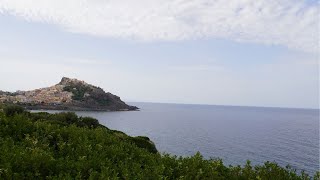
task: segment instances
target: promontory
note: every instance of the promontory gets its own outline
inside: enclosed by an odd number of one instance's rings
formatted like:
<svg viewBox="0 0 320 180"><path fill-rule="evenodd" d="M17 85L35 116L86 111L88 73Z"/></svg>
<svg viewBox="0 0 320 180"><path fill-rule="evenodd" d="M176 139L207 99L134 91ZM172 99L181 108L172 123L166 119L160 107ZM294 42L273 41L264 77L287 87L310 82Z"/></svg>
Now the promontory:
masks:
<svg viewBox="0 0 320 180"><path fill-rule="evenodd" d="M85 110L100 111L122 111L137 110L137 107L128 105L120 99L120 97L104 91L102 88L94 86L85 82L80 80L63 77L61 81L57 84L50 87L42 88L28 91L24 91L8 92L0 91L0 103L5 104L17 104L26 108L27 109L36 110L40 109L49 110L66 110L81 111Z"/></svg>

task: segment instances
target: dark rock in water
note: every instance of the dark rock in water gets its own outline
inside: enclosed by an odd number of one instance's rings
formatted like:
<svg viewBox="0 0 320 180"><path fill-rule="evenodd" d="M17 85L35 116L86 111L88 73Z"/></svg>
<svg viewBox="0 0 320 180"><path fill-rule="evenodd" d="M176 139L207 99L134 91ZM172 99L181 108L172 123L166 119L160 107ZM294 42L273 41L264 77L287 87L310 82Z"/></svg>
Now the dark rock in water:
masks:
<svg viewBox="0 0 320 180"><path fill-rule="evenodd" d="M63 77L61 81L56 85L47 88L43 88L30 91L18 91L14 93L0 92L0 102L10 104L18 104L25 107L29 109L36 109L59 110L81 110L108 111L121 111L138 110L137 106L132 106L128 105L120 99L120 97L104 91L103 89L92 85L80 80Z"/></svg>

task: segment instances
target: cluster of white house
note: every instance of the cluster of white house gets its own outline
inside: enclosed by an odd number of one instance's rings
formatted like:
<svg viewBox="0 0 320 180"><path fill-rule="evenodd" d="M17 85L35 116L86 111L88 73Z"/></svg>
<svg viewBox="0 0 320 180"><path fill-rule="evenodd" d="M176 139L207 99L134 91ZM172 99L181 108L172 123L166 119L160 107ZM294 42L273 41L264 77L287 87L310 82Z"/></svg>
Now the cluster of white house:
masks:
<svg viewBox="0 0 320 180"><path fill-rule="evenodd" d="M25 103L31 103L58 104L71 102L73 93L69 92L63 91L64 86L60 85L56 85L48 88L37 89L32 91L18 91L13 95L0 95L0 102Z"/></svg>

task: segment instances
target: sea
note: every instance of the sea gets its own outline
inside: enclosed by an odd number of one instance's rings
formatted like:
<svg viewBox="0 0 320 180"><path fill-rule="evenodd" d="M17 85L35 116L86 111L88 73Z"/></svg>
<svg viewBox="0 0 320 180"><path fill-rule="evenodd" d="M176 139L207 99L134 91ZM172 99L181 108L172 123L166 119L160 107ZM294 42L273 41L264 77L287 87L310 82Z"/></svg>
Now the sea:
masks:
<svg viewBox="0 0 320 180"><path fill-rule="evenodd" d="M254 165L262 164L267 161L275 162L284 167L288 164L299 171L303 170L312 175L320 169L319 164L319 109L270 108L268 107L252 107L205 105L170 104L154 103L140 103L134 102L128 104L138 106L141 111L101 112L75 112L81 116L90 116L98 119L100 123L111 129L120 130L131 136L147 136L155 143L158 150L162 153L168 153L179 156L190 156L199 152L206 158L218 158L222 159L225 165L244 165L248 159Z"/></svg>

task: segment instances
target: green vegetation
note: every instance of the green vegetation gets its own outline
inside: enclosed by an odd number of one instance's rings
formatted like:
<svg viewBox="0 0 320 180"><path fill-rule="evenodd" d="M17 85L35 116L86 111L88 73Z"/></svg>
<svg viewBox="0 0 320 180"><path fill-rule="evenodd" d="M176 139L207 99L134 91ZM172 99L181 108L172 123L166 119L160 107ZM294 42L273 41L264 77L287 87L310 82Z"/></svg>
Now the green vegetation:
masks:
<svg viewBox="0 0 320 180"><path fill-rule="evenodd" d="M147 137L131 137L119 131L111 130L99 124L96 119L85 117L79 117L73 113L47 114L49 113L33 113L22 111L17 107L10 107L10 113L6 113L6 106L3 112L0 111L0 179L191 179L258 179L281 179L285 180L312 179L307 174L303 173L299 174L294 170L289 167L284 168L279 166L275 163L267 162L265 164L252 167L249 161L244 167L236 166L225 166L221 159L214 159L206 160L198 153L191 157L178 157L165 154L162 155L157 152L154 146ZM320 175L318 172L313 179L319 179ZM11 113L13 108L14 113Z"/></svg>
<svg viewBox="0 0 320 180"><path fill-rule="evenodd" d="M9 106L5 106L3 110L6 116L12 116L16 114L20 114L24 112L25 111L23 107L18 106L14 105L7 105Z"/></svg>
<svg viewBox="0 0 320 180"><path fill-rule="evenodd" d="M99 105L106 106L110 105L110 101L108 99L104 98L101 97L101 94L97 94L93 93L92 95L92 90L90 87L82 85L83 84L75 84L71 85L65 86L63 90L65 91L72 92L73 94L72 98L73 100L82 101L86 100L85 94L87 93L90 94L90 97L93 101L98 103Z"/></svg>
<svg viewBox="0 0 320 180"><path fill-rule="evenodd" d="M102 106L107 106L111 104L110 102L111 101L105 98L101 98L100 96L96 95L90 97L96 102Z"/></svg>
<svg viewBox="0 0 320 180"><path fill-rule="evenodd" d="M63 90L65 91L72 92L73 94L72 99L75 100L80 100L78 101L84 100L84 97L85 93L91 92L90 91L91 89L89 87L81 85L82 84L76 85L77 84L73 85L65 86Z"/></svg>

